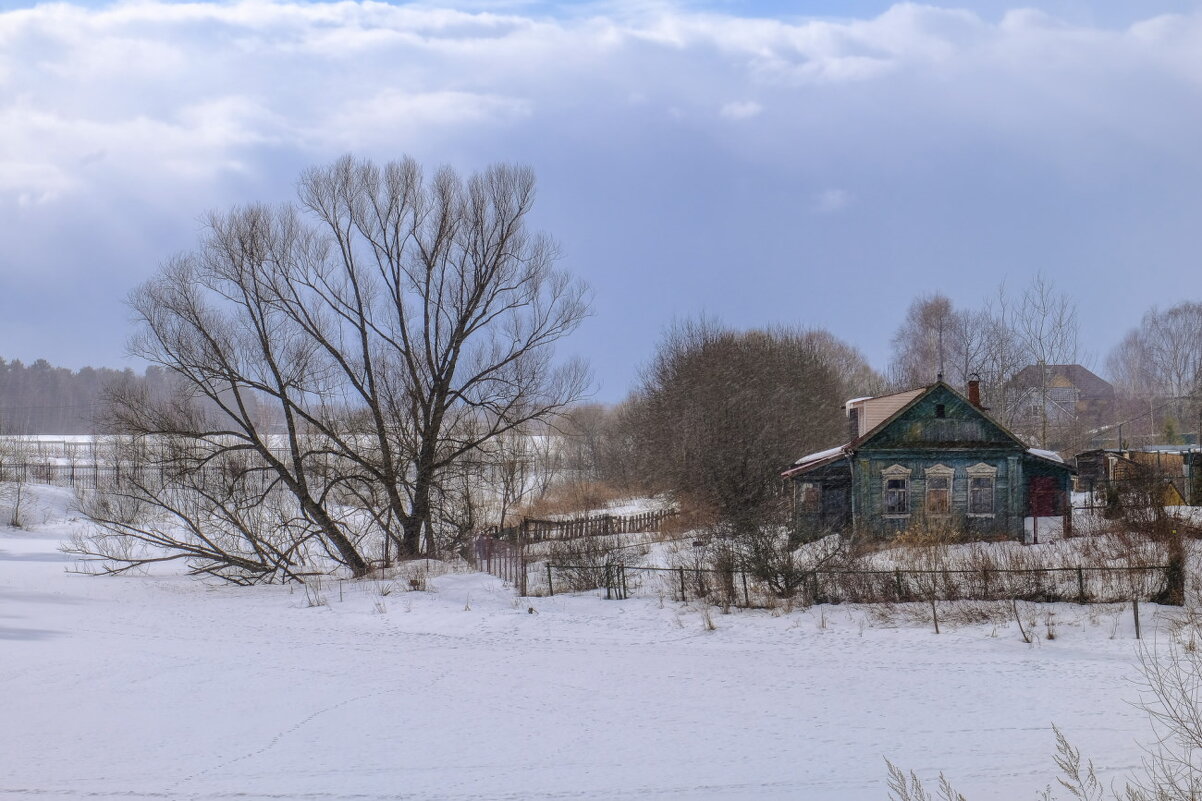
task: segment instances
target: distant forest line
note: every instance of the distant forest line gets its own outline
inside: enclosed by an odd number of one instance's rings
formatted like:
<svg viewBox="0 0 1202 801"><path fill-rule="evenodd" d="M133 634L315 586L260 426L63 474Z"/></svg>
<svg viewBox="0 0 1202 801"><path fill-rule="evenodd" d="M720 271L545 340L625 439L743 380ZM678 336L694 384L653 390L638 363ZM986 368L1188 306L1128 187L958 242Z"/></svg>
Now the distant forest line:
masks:
<svg viewBox="0 0 1202 801"><path fill-rule="evenodd" d="M106 388L118 382L146 383L151 390L167 389L169 381L168 373L161 368L152 366L140 375L130 368L123 369L84 367L78 370L54 366L42 358L27 365L18 359L10 361L0 357L0 434L7 435L105 433L97 420L104 406L104 395Z"/></svg>

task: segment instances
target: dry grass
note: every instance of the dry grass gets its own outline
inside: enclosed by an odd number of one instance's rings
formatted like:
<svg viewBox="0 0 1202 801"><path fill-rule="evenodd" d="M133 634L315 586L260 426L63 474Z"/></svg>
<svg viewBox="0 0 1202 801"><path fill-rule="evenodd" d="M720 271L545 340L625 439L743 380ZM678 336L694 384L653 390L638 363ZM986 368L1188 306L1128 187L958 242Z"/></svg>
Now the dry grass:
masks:
<svg viewBox="0 0 1202 801"><path fill-rule="evenodd" d="M515 520L524 517L539 519L551 519L569 516L578 516L602 509L615 502L627 500L631 497L630 493L612 485L601 482L579 481L571 481L553 485L544 496L517 510L513 516Z"/></svg>

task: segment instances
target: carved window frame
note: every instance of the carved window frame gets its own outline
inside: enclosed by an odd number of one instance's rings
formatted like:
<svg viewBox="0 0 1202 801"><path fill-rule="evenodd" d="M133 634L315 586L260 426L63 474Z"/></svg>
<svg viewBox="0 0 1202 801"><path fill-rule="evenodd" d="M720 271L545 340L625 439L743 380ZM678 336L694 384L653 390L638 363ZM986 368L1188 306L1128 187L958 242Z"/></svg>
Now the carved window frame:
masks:
<svg viewBox="0 0 1202 801"><path fill-rule="evenodd" d="M938 464L924 469L925 486L924 491L924 509L927 517L949 517L952 513L953 503L952 501L955 469L942 464ZM937 502L942 495L942 503ZM933 508L939 506L943 508Z"/></svg>
<svg viewBox="0 0 1202 801"><path fill-rule="evenodd" d="M969 479L967 513L968 517L979 518L995 518L997 508L996 485L997 467L983 463L979 463L966 469ZM985 505L980 501L984 498L988 498L988 511L985 510Z"/></svg>
<svg viewBox="0 0 1202 801"><path fill-rule="evenodd" d="M901 519L910 517L909 482L912 469L896 464L882 470L882 503L883 517L891 519Z"/></svg>

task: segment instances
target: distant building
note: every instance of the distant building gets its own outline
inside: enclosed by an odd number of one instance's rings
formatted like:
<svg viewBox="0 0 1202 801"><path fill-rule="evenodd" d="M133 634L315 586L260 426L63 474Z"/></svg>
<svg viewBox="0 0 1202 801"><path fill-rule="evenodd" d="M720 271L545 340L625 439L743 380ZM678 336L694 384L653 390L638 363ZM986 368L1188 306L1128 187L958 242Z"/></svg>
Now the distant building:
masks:
<svg viewBox="0 0 1202 801"><path fill-rule="evenodd" d="M1006 405L1009 423L1013 430L1032 441L1051 446L1060 445L1068 429L1076 431L1100 427L1112 421L1115 410L1115 390L1111 384L1079 364L1057 365L1029 365L1016 373L1005 387Z"/></svg>
<svg viewBox="0 0 1202 801"><path fill-rule="evenodd" d="M1060 532L1071 523L1070 493L1072 469L1055 453L1031 449L981 408L975 381L966 397L941 381L929 386L885 396L847 401L849 441L844 445L801 458L782 474L793 483L794 523L799 537L808 538L831 532L855 532L883 538L921 526L949 526L977 536L1002 536L1030 542L1044 533Z"/></svg>

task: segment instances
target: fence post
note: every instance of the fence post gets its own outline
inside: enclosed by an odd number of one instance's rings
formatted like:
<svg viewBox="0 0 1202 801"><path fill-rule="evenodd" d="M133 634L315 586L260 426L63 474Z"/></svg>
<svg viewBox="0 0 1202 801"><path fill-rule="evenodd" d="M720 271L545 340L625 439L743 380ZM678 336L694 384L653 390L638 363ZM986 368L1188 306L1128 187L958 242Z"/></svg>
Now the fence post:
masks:
<svg viewBox="0 0 1202 801"><path fill-rule="evenodd" d="M1079 564L1076 569L1078 585L1078 604L1086 604L1085 587L1082 568Z"/></svg>
<svg viewBox="0 0 1202 801"><path fill-rule="evenodd" d="M1136 640L1141 640L1141 631L1139 613L1139 608L1138 599L1133 598L1132 602L1133 606L1133 613L1135 626Z"/></svg>
<svg viewBox="0 0 1202 801"><path fill-rule="evenodd" d="M747 574L745 566L742 572L742 581L745 603L745 608L750 608L749 598Z"/></svg>
<svg viewBox="0 0 1202 801"><path fill-rule="evenodd" d="M895 570L895 587L898 601L903 600L903 588L900 568Z"/></svg>
<svg viewBox="0 0 1202 801"><path fill-rule="evenodd" d="M687 597L685 577L685 570L682 565L679 569L679 573L681 596L681 602L687 602Z"/></svg>
<svg viewBox="0 0 1202 801"><path fill-rule="evenodd" d="M625 567L623 563L618 566L621 585L621 597L624 601L628 596L628 589L626 580Z"/></svg>
<svg viewBox="0 0 1202 801"><path fill-rule="evenodd" d="M549 596L554 596L553 581L552 566L549 560L546 564L546 569L547 573L548 583Z"/></svg>

